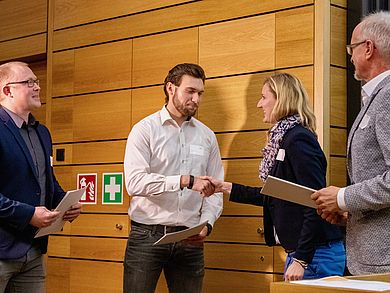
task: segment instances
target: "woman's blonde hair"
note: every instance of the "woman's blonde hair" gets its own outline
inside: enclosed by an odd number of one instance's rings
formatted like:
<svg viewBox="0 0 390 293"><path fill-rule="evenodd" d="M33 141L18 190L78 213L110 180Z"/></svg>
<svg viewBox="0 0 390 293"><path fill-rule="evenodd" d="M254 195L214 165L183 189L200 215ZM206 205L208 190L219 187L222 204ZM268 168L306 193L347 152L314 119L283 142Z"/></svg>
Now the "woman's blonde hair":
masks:
<svg viewBox="0 0 390 293"><path fill-rule="evenodd" d="M264 81L264 85L267 84L277 99L271 115L274 120L278 121L288 116L291 116L297 114L300 116L302 125L315 133L316 127L316 121L315 116L309 105L309 100L308 95L300 80L296 77L287 73L278 73L269 77Z"/></svg>

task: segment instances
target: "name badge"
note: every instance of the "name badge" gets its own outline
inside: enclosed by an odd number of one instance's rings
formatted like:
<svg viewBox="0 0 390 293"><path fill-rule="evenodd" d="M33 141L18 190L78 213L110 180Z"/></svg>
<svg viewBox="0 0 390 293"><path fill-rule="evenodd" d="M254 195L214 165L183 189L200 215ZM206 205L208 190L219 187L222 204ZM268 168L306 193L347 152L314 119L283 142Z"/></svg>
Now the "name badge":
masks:
<svg viewBox="0 0 390 293"><path fill-rule="evenodd" d="M368 124L370 120L370 117L366 114L365 114L359 126L359 128L364 129Z"/></svg>
<svg viewBox="0 0 390 293"><path fill-rule="evenodd" d="M204 154L204 147L199 145L190 145L190 154L195 155L203 156Z"/></svg>
<svg viewBox="0 0 390 293"><path fill-rule="evenodd" d="M53 158L54 157L50 156L50 166L53 167Z"/></svg>
<svg viewBox="0 0 390 293"><path fill-rule="evenodd" d="M284 161L285 155L285 149L279 149L276 159L276 160L280 161Z"/></svg>

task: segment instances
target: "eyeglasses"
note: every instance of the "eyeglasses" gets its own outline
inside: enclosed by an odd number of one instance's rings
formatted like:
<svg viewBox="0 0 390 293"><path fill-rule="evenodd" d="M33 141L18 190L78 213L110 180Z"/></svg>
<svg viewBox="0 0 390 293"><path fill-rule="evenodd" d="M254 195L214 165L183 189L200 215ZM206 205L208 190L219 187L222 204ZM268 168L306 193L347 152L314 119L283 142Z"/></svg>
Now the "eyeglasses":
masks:
<svg viewBox="0 0 390 293"><path fill-rule="evenodd" d="M34 87L34 83L35 84L39 86L39 81L38 79L34 80L33 79L29 79L29 80L20 81L16 82L10 82L5 85L16 84L27 84L27 86L31 88Z"/></svg>
<svg viewBox="0 0 390 293"><path fill-rule="evenodd" d="M354 48L366 42L368 40L365 40L360 42L349 44L350 45L346 45L346 48L348 55L352 55L353 51Z"/></svg>

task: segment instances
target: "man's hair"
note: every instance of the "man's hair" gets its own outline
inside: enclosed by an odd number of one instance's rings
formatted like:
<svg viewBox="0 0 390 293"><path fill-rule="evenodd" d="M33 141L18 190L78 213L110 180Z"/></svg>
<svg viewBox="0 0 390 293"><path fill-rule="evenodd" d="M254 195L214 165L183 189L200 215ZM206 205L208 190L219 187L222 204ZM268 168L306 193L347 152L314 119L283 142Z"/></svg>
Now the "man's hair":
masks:
<svg viewBox="0 0 390 293"><path fill-rule="evenodd" d="M362 41L368 39L373 41L381 56L387 65L390 65L390 11L381 11L376 13L371 14L363 18L360 24Z"/></svg>
<svg viewBox="0 0 390 293"><path fill-rule="evenodd" d="M2 91L3 87L14 78L15 75L14 68L18 66L27 66L28 68L28 64L23 62L16 61L12 61L12 62L5 63L1 65L0 66L0 92L1 90L0 97L0 102L4 97Z"/></svg>
<svg viewBox="0 0 390 293"><path fill-rule="evenodd" d="M170 82L176 86L180 86L181 84L182 78L185 74L186 75L196 78L202 79L203 83L205 82L206 77L204 71L200 66L196 64L187 63L183 63L177 65L171 69L165 79L164 84L165 102L168 103L169 97L166 87L168 82Z"/></svg>
<svg viewBox="0 0 390 293"><path fill-rule="evenodd" d="M287 73L278 73L265 79L264 84L267 84L270 88L276 99L276 102L272 111L271 115L274 120L278 121L286 117L297 114L300 116L302 125L315 133L316 123L315 115L309 106L309 98L307 93L300 80L296 77Z"/></svg>

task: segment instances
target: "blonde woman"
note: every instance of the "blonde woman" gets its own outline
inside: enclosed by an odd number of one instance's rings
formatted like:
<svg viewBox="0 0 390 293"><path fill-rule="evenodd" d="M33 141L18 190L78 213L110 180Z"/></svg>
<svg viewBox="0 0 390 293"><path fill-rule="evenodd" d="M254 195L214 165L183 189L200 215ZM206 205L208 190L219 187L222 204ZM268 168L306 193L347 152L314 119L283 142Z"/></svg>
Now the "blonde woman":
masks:
<svg viewBox="0 0 390 293"><path fill-rule="evenodd" d="M262 96L256 106L264 111L264 122L274 124L269 131L267 144L262 151L263 155L259 170L259 177L263 182L270 175L315 189L320 189L326 185L326 159L317 140L315 132L315 117L309 106L307 93L299 79L292 75L285 73L279 73L266 79L262 89ZM224 182L209 178L215 186L217 192L221 191L230 195L230 201L263 206L264 214L265 239L267 244L271 246L281 244L288 254L285 265L284 277L286 281L317 278L333 275L342 275L345 267L345 252L342 233L339 228L328 223L321 219L314 209L261 194L261 188L251 187L229 182Z"/></svg>

